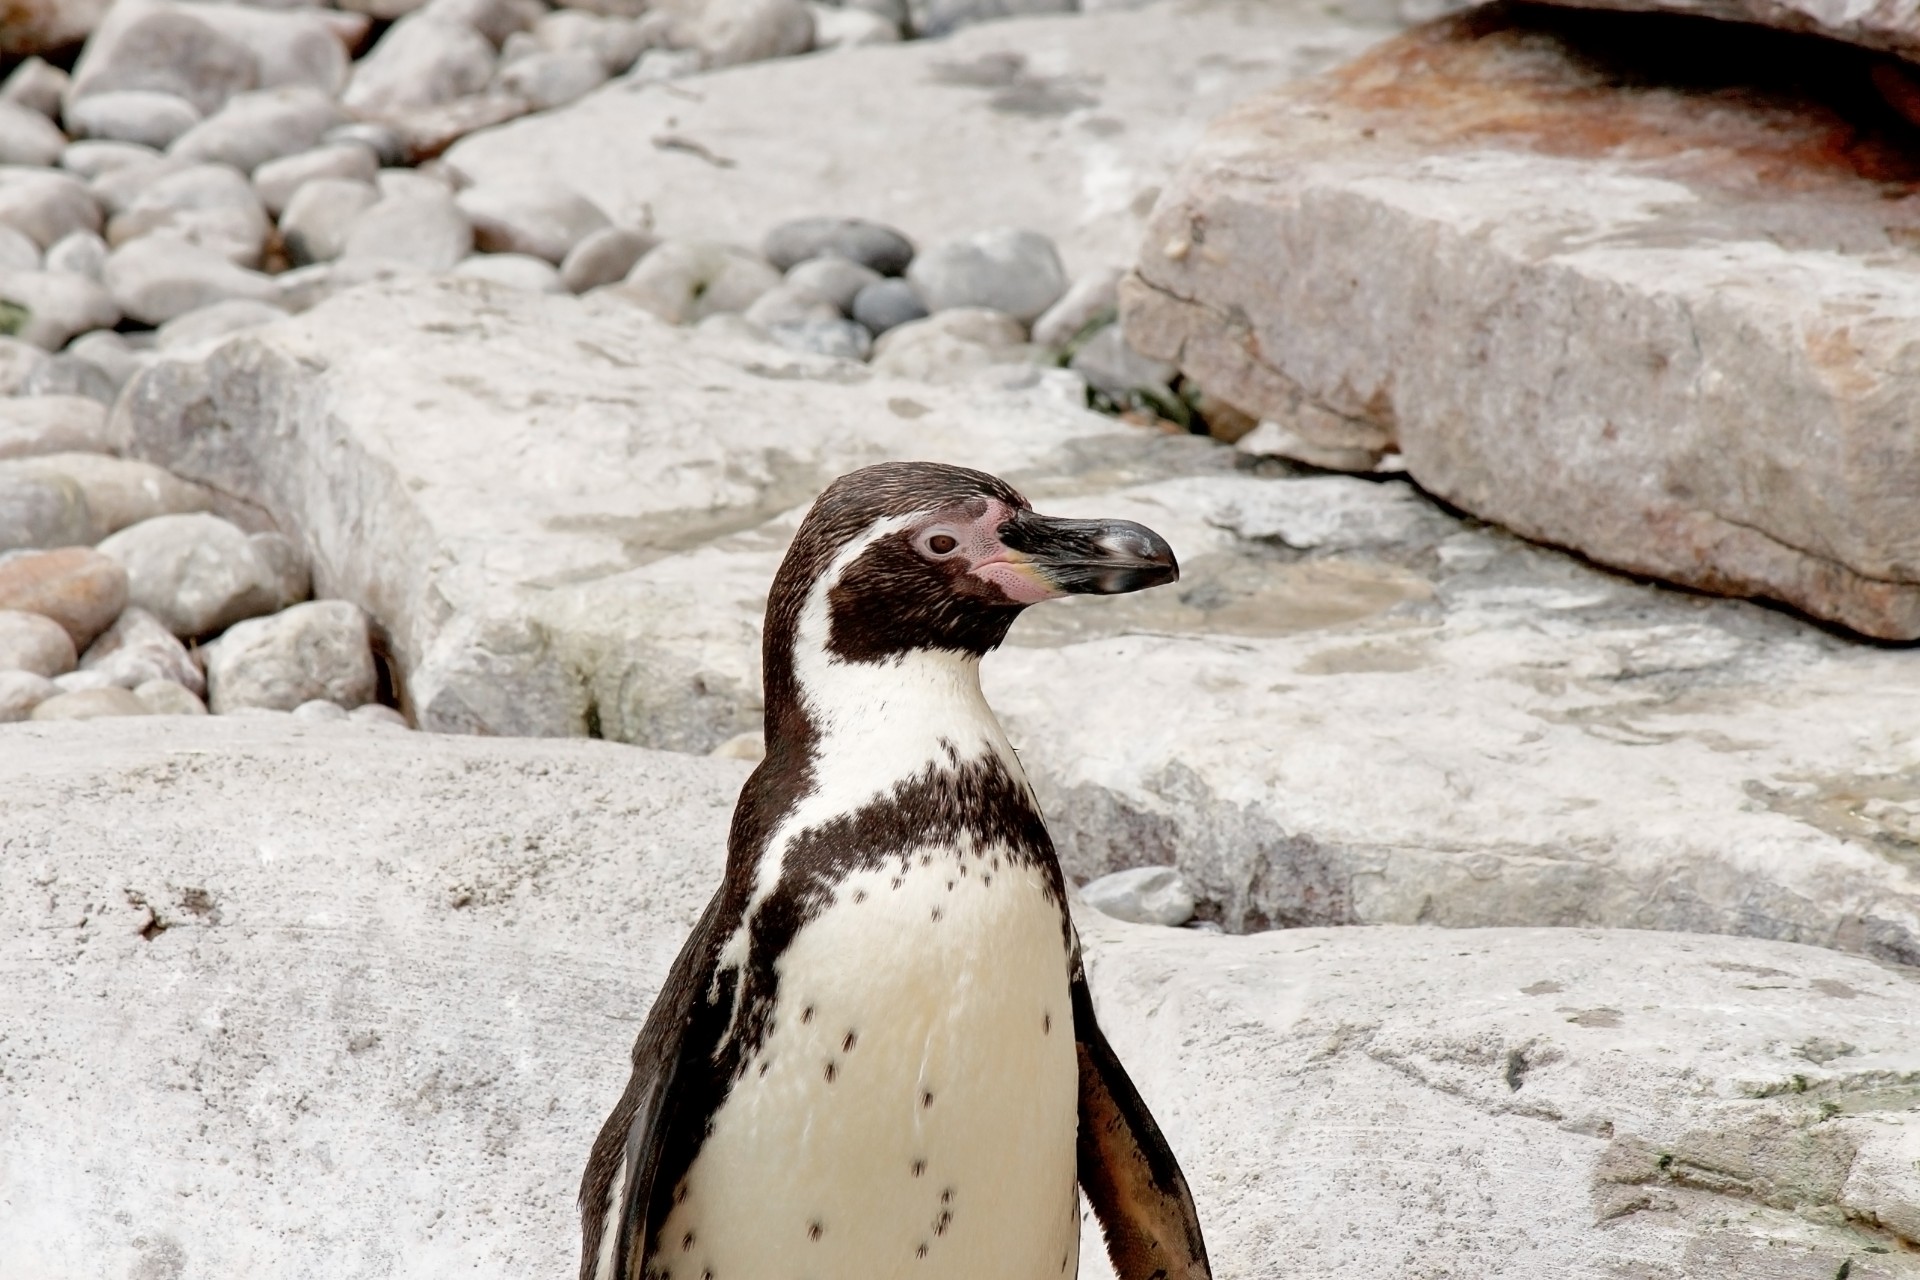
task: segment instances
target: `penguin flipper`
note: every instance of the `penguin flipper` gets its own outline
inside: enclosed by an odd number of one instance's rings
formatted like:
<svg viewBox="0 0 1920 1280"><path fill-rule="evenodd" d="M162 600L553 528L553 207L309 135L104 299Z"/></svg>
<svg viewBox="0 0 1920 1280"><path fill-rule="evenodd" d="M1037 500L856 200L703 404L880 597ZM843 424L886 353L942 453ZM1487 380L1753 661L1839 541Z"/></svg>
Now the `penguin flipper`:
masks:
<svg viewBox="0 0 1920 1280"><path fill-rule="evenodd" d="M594 1142L579 1193L584 1239L579 1280L643 1280L648 1243L669 1205L665 1202L693 1156L682 1114L699 1108L688 1096L686 1065L702 1055L711 1055L724 1015L717 1020L701 998L713 975L716 925L723 895L717 893L681 948L634 1044L630 1082Z"/></svg>
<svg viewBox="0 0 1920 1280"><path fill-rule="evenodd" d="M1071 984L1079 1067L1078 1179L1103 1229L1108 1252L1117 1280L1210 1280L1211 1273L1198 1218L1186 1180L1166 1140L1097 1024L1085 976L1077 967Z"/></svg>

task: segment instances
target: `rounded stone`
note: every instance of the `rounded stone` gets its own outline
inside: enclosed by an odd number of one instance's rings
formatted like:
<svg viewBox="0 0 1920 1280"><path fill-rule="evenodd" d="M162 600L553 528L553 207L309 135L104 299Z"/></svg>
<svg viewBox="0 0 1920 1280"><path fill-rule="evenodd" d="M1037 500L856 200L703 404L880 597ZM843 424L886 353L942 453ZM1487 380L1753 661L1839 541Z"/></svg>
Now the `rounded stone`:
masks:
<svg viewBox="0 0 1920 1280"><path fill-rule="evenodd" d="M244 42L191 14L169 6L152 5L128 22L118 22L91 42L76 67L69 100L78 100L101 93L130 90L158 90L187 99L202 115L216 110L230 96L258 84L258 61Z"/></svg>
<svg viewBox="0 0 1920 1280"><path fill-rule="evenodd" d="M61 690L51 679L26 671L0 670L0 723L11 723L28 719L35 707L49 699L60 695Z"/></svg>
<svg viewBox="0 0 1920 1280"><path fill-rule="evenodd" d="M33 345L12 337L0 337L0 397L10 397L20 394L35 372L51 358L47 352Z"/></svg>
<svg viewBox="0 0 1920 1280"><path fill-rule="evenodd" d="M555 51L541 51L519 59L502 68L496 77L497 88L527 101L535 110L546 110L577 100L606 82L609 74L600 56L588 48Z"/></svg>
<svg viewBox="0 0 1920 1280"><path fill-rule="evenodd" d="M454 201L472 224L474 243L482 252L529 254L557 265L586 237L611 226L605 214L590 201L574 192L544 184L510 183L480 184L460 192Z"/></svg>
<svg viewBox="0 0 1920 1280"><path fill-rule="evenodd" d="M158 233L211 249L239 267L258 267L273 226L251 184L235 167L221 163L196 164L158 179L139 193L124 210L109 222L106 239L115 246Z"/></svg>
<svg viewBox="0 0 1920 1280"><path fill-rule="evenodd" d="M0 271L32 271L40 269L43 262L40 247L26 234L10 227L0 226Z"/></svg>
<svg viewBox="0 0 1920 1280"><path fill-rule="evenodd" d="M381 166L399 166L408 162L409 156L405 142L392 127L375 121L357 121L332 128L321 140L326 144L356 144L365 146L373 151Z"/></svg>
<svg viewBox="0 0 1920 1280"><path fill-rule="evenodd" d="M204 689L204 676L186 648L154 615L137 605L128 605L110 627L91 644L80 658L80 670L102 674L119 687L132 689L151 680L169 680L197 692Z"/></svg>
<svg viewBox="0 0 1920 1280"><path fill-rule="evenodd" d="M280 307L263 301L244 299L229 299L187 312L167 322L157 331L155 347L161 351L175 351L193 347L285 318L288 313Z"/></svg>
<svg viewBox="0 0 1920 1280"><path fill-rule="evenodd" d="M0 99L0 164L38 166L49 166L56 162L68 143L66 135L44 115L31 108Z"/></svg>
<svg viewBox="0 0 1920 1280"><path fill-rule="evenodd" d="M99 231L103 222L100 206L86 185L69 173L46 169L0 165L0 223L24 233L43 250L75 230Z"/></svg>
<svg viewBox="0 0 1920 1280"><path fill-rule="evenodd" d="M872 363L876 371L936 383L960 382L994 365L1030 363L1034 350L1024 344L1025 328L1007 314L983 308L958 308L896 327L880 337L873 350Z"/></svg>
<svg viewBox="0 0 1920 1280"><path fill-rule="evenodd" d="M227 102L222 109L179 137L169 149L169 154L191 162L227 164L246 174L269 161L303 152L317 145L327 131L342 122L342 112L330 96L315 89L295 86L238 94Z"/></svg>
<svg viewBox="0 0 1920 1280"><path fill-rule="evenodd" d="M58 350L75 336L92 329L109 328L118 323L122 314L104 285L84 275L51 271L0 272L0 297L26 310L14 335L50 351Z"/></svg>
<svg viewBox="0 0 1920 1280"><path fill-rule="evenodd" d="M0 398L0 460L75 451L105 451L110 440L106 409L95 399L76 396L39 394L24 398Z"/></svg>
<svg viewBox="0 0 1920 1280"><path fill-rule="evenodd" d="M304 562L286 538L276 533L248 534L224 519L207 514L161 516L131 526L101 542L97 551L125 568L130 602L153 613L172 634L185 638L205 637L225 630L237 622L279 611L307 595L308 583Z"/></svg>
<svg viewBox="0 0 1920 1280"><path fill-rule="evenodd" d="M1191 921L1196 908L1195 895L1177 868L1169 866L1148 866L1118 871L1092 880L1079 891L1086 904L1111 917L1133 923L1177 927Z"/></svg>
<svg viewBox="0 0 1920 1280"><path fill-rule="evenodd" d="M578 294L600 286L622 280L659 241L645 232L608 225L583 237L569 252L561 264L560 273L562 282L569 291Z"/></svg>
<svg viewBox="0 0 1920 1280"><path fill-rule="evenodd" d="M36 551L0 559L0 608L12 608L54 620L72 637L74 651L82 651L110 626L127 604L127 571L90 547L62 547L56 551Z"/></svg>
<svg viewBox="0 0 1920 1280"><path fill-rule="evenodd" d="M531 292L554 293L566 292L557 269L545 259L517 253L473 254L454 268L452 274L464 278L483 280L507 287Z"/></svg>
<svg viewBox="0 0 1920 1280"><path fill-rule="evenodd" d="M314 699L300 704L292 709L292 715L297 718L313 722L346 722L349 718L348 710L333 702L322 699Z"/></svg>
<svg viewBox="0 0 1920 1280"><path fill-rule="evenodd" d="M134 694L154 715L206 716L208 712L206 705L192 689L169 679L154 679L141 684L133 690Z"/></svg>
<svg viewBox="0 0 1920 1280"><path fill-rule="evenodd" d="M105 262L109 251L105 241L95 233L83 230L71 233L57 242L46 251L44 263L46 270L56 273L66 273L100 281L103 276Z"/></svg>
<svg viewBox="0 0 1920 1280"><path fill-rule="evenodd" d="M370 52L357 63L341 99L344 105L361 116L392 117L477 94L485 89L494 71L495 46L469 25L419 11L403 18L389 28Z"/></svg>
<svg viewBox="0 0 1920 1280"><path fill-rule="evenodd" d="M381 200L371 182L340 178L320 178L303 183L291 196L280 218L281 239L291 262L303 266L338 258L346 246L347 236L357 218Z"/></svg>
<svg viewBox="0 0 1920 1280"><path fill-rule="evenodd" d="M852 320L835 317L815 317L767 325L768 336L781 346L803 352L853 360L866 360L872 351L873 337L863 326Z"/></svg>
<svg viewBox="0 0 1920 1280"><path fill-rule="evenodd" d="M361 142L336 142L267 161L254 170L252 179L255 191L270 214L277 217L283 213L299 189L309 182L320 179L349 180L372 185L379 168L379 158L373 149Z"/></svg>
<svg viewBox="0 0 1920 1280"><path fill-rule="evenodd" d="M1052 241L1040 233L1014 228L997 228L929 248L916 257L906 274L929 309L935 313L959 307L983 307L1001 311L1026 324L1034 320L1065 293L1069 282Z"/></svg>
<svg viewBox="0 0 1920 1280"><path fill-rule="evenodd" d="M38 56L31 56L23 60L0 86L0 99L28 108L50 119L57 119L71 79L67 73Z"/></svg>
<svg viewBox="0 0 1920 1280"><path fill-rule="evenodd" d="M0 670L20 670L51 678L73 670L79 659L72 638L60 624L40 614L8 609L0 611Z"/></svg>
<svg viewBox="0 0 1920 1280"><path fill-rule="evenodd" d="M782 279L770 265L742 247L713 242L668 240L661 243L637 263L622 283L608 288L611 294L631 302L672 323L694 323L716 314L742 312Z"/></svg>
<svg viewBox="0 0 1920 1280"><path fill-rule="evenodd" d="M786 285L828 302L844 315L848 313L861 290L880 282L883 277L877 272L849 259L830 255L807 260L788 269L785 278Z"/></svg>
<svg viewBox="0 0 1920 1280"><path fill-rule="evenodd" d="M32 711L28 719L40 721L79 720L152 714L151 708L131 691L120 687L103 687L62 693L41 702Z"/></svg>
<svg viewBox="0 0 1920 1280"><path fill-rule="evenodd" d="M810 259L829 256L850 259L885 276L902 275L916 255L913 244L904 234L890 227L855 217L801 217L778 225L768 233L761 248L766 259L782 272Z"/></svg>
<svg viewBox="0 0 1920 1280"><path fill-rule="evenodd" d="M856 295L851 308L852 317L878 336L901 325L926 318L929 313L910 283L902 278L883 279L865 287Z"/></svg>
<svg viewBox="0 0 1920 1280"><path fill-rule="evenodd" d="M474 249L472 226L453 198L443 190L425 190L383 198L356 217L348 229L340 255L344 258L395 260L429 271L448 271Z"/></svg>
<svg viewBox="0 0 1920 1280"><path fill-rule="evenodd" d="M411 729L412 727L401 713L393 708L376 702L366 702L354 708L349 714L349 719L354 722L399 729Z"/></svg>
<svg viewBox="0 0 1920 1280"><path fill-rule="evenodd" d="M82 141L71 143L61 155L61 168L80 179L89 181L128 167L149 165L162 160L161 153L153 147L129 142L107 141Z"/></svg>
<svg viewBox="0 0 1920 1280"><path fill-rule="evenodd" d="M270 616L237 623L206 649L210 709L220 715L245 706L288 711L315 698L355 707L372 700L378 685L367 617L358 607L346 601L328 600L298 605Z"/></svg>
<svg viewBox="0 0 1920 1280"><path fill-rule="evenodd" d="M22 389L22 395L63 399L84 398L105 407L116 401L119 384L96 363L70 354L72 347L70 343L68 350L54 355L33 374ZM113 446L107 437L101 436L81 448L92 451L108 451ZM73 340L76 344L96 334L113 335L111 330L96 329Z"/></svg>
<svg viewBox="0 0 1920 1280"><path fill-rule="evenodd" d="M235 265L219 252L168 235L143 237L118 247L109 257L104 272L106 286L125 315L146 324L157 325L196 309L235 297L272 302L279 294L272 277Z"/></svg>
<svg viewBox="0 0 1920 1280"><path fill-rule="evenodd" d="M70 102L63 116L74 139L128 143L163 151L201 122L203 114L185 98L169 92L148 90L131 90L96 94Z"/></svg>
<svg viewBox="0 0 1920 1280"><path fill-rule="evenodd" d="M1032 324L1032 338L1035 343L1054 349L1064 348L1076 337L1103 318L1110 319L1118 312L1118 285L1125 272L1118 266L1091 271L1075 280L1067 292Z"/></svg>

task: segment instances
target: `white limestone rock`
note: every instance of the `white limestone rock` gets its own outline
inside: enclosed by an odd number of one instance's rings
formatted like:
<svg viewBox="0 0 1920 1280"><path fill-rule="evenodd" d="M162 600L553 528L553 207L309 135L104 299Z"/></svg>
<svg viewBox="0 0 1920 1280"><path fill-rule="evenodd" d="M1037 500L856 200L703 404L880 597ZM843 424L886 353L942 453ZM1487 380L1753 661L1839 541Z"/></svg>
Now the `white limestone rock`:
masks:
<svg viewBox="0 0 1920 1280"><path fill-rule="evenodd" d="M68 721L152 715L148 706L129 690L116 686L82 688L60 693L37 704L28 717L31 721Z"/></svg>
<svg viewBox="0 0 1920 1280"><path fill-rule="evenodd" d="M279 293L273 277L236 265L220 252L167 235L149 235L121 245L109 256L104 271L104 283L126 316L156 326L192 311L231 299L274 301Z"/></svg>
<svg viewBox="0 0 1920 1280"><path fill-rule="evenodd" d="M561 279L569 291L577 294L622 280L640 259L658 243L656 238L644 232L627 228L608 226L583 236L567 254L560 267Z"/></svg>
<svg viewBox="0 0 1920 1280"><path fill-rule="evenodd" d="M354 217L347 230L339 255L344 258L398 262L431 272L449 270L473 250L473 227L451 195L435 184L383 197Z"/></svg>
<svg viewBox="0 0 1920 1280"><path fill-rule="evenodd" d="M47 166L55 164L67 144L66 135L42 113L32 108L0 98L0 165Z"/></svg>
<svg viewBox="0 0 1920 1280"><path fill-rule="evenodd" d="M504 253L500 254L478 254L468 257L454 268L452 274L465 279L484 280L510 288L552 293L566 292L557 269L544 259L523 254Z"/></svg>
<svg viewBox="0 0 1920 1280"><path fill-rule="evenodd" d="M446 161L470 181L576 190L622 225L635 225L651 210L650 230L666 239L698 239L757 245L775 223L802 215L855 215L895 227L923 246L1006 224L1034 229L1054 240L1070 274L1133 259L1154 198L1213 118L1251 91L1325 68L1377 41L1391 29L1316 9L1202 0L1158 5L1132 13L1035 18L968 28L943 41L835 50L830 59L777 59L705 74L696 100L660 87L596 93L569 106L470 136L451 148ZM770 120L805 121L809 145L800 148ZM660 139L685 141L705 150L660 145Z"/></svg>
<svg viewBox="0 0 1920 1280"><path fill-rule="evenodd" d="M37 112L48 119L58 119L70 78L65 71L37 56L29 56L20 62L0 85L0 99Z"/></svg>
<svg viewBox="0 0 1920 1280"><path fill-rule="evenodd" d="M44 265L49 272L79 275L97 282L103 279L105 261L109 250L104 240L93 232L81 230L72 232L48 248L44 258Z"/></svg>
<svg viewBox="0 0 1920 1280"><path fill-rule="evenodd" d="M80 657L80 670L103 676L121 689L134 690L152 681L170 681L197 695L205 693L205 679L200 668L169 627L136 603L131 603Z"/></svg>
<svg viewBox="0 0 1920 1280"><path fill-rule="evenodd" d="M289 258L297 265L304 266L332 260L342 253L355 220L381 200L371 181L349 178L316 178L298 187L289 199L278 224Z"/></svg>
<svg viewBox="0 0 1920 1280"><path fill-rule="evenodd" d="M112 327L122 316L110 292L99 282L87 276L65 271L4 271L0 273L0 298L24 308L27 314L16 332L19 338L51 351L61 348L74 337L91 329Z"/></svg>
<svg viewBox="0 0 1920 1280"><path fill-rule="evenodd" d="M214 251L239 268L258 268L273 228L264 208L243 173L226 163L194 164L162 177L141 191L108 225L106 239L115 246L156 234Z"/></svg>
<svg viewBox="0 0 1920 1280"><path fill-rule="evenodd" d="M102 221L100 208L84 184L69 174L46 169L15 166L0 166L0 224L24 233L43 250L75 230L100 231Z"/></svg>
<svg viewBox="0 0 1920 1280"><path fill-rule="evenodd" d="M379 169L379 157L373 149L360 142L338 142L320 146L265 162L253 171L252 179L255 190L270 215L279 218L304 184L321 179L352 181L367 184L370 190Z"/></svg>
<svg viewBox="0 0 1920 1280"><path fill-rule="evenodd" d="M205 703L191 688L170 679L153 679L138 686L132 691L151 714L173 716L204 716L208 714Z"/></svg>
<svg viewBox="0 0 1920 1280"><path fill-rule="evenodd" d="M370 644L368 617L358 606L342 600L320 600L296 605L271 615L236 623L204 649L209 707L216 716L247 707L289 711L307 701L322 699L353 707L372 700L377 688L377 675Z"/></svg>
<svg viewBox="0 0 1920 1280"><path fill-rule="evenodd" d="M0 397L12 397L20 395L36 374L50 360L47 352L29 343L10 337L0 337Z"/></svg>
<svg viewBox="0 0 1920 1280"><path fill-rule="evenodd" d="M666 16L671 24L671 42L675 47L699 49L707 67L725 67L806 53L812 46L814 33L812 15L803 0L661 0L652 11Z"/></svg>
<svg viewBox="0 0 1920 1280"><path fill-rule="evenodd" d="M535 110L547 110L577 100L606 82L609 75L602 57L590 48L537 52L502 66L494 78L497 90L524 100Z"/></svg>
<svg viewBox="0 0 1920 1280"><path fill-rule="evenodd" d="M107 452L110 440L105 407L91 399L74 396L46 395L23 398L0 398L0 459L66 452Z"/></svg>
<svg viewBox="0 0 1920 1280"><path fill-rule="evenodd" d="M170 155L194 163L219 163L249 174L267 162L304 152L317 145L326 133L344 120L340 109L330 94L308 86L291 86L234 95L221 109L177 138L168 149Z"/></svg>
<svg viewBox="0 0 1920 1280"><path fill-rule="evenodd" d="M279 611L307 597L310 584L303 559L286 538L276 533L249 534L227 521L206 513L156 517L131 526L98 544L99 552L127 569L129 602L152 612L175 635L188 639L212 636L240 621Z"/></svg>
<svg viewBox="0 0 1920 1280"><path fill-rule="evenodd" d="M742 312L781 281L778 271L744 247L713 242L668 240L659 244L639 260L621 283L607 288L607 295L637 306L670 323L696 323L710 316Z"/></svg>
<svg viewBox="0 0 1920 1280"><path fill-rule="evenodd" d="M0 967L23 978L0 985L11 1110L0 1247L33 1275L132 1269L179 1241L208 1272L233 1275L269 1256L291 1275L326 1274L374 1233L445 1270L536 1274L577 1249L576 1169L625 1078L637 1022L720 876L728 811L749 766L583 742L385 735L360 725L220 717L212 720L14 727L0 733L0 774L9 778L9 835L25 854L0 861ZM1825 950L1749 940L1587 930L1306 929L1237 939L1125 925L1078 916L1100 1022L1186 1171L1221 1275L1282 1275L1305 1256L1352 1275L1795 1275L1906 1280L1908 1254L1872 1252L1920 1211L1910 1099L1920 992L1907 975ZM93 1176L100 1149L121 1151L127 1177ZM1090 1224L1081 1275L1108 1275ZM359 1156L317 1177L319 1146ZM177 1194L218 1168L220 1196ZM110 1086L126 1105L92 1109L84 1101Z"/></svg>
<svg viewBox="0 0 1920 1280"><path fill-rule="evenodd" d="M483 252L528 254L558 266L575 246L588 236L611 226L606 214L583 197L563 189L538 189L478 185L459 191L454 201L472 224L475 246Z"/></svg>
<svg viewBox="0 0 1920 1280"><path fill-rule="evenodd" d="M118 0L91 40L74 70L69 102L115 90L160 90L186 98L203 115L213 115L232 95L257 88L305 87L331 94L342 88L348 65L347 46L358 19L340 23L336 17L314 9L273 10L255 6L185 0Z"/></svg>
<svg viewBox="0 0 1920 1280"><path fill-rule="evenodd" d="M356 63L341 102L359 115L392 117L410 110L439 106L485 90L494 72L494 46L482 35L464 23L421 12L408 15L390 27L370 53Z"/></svg>
<svg viewBox="0 0 1920 1280"><path fill-rule="evenodd" d="M202 121L204 114L183 96L161 90L131 89L97 93L70 100L64 111L65 124L75 139L128 143L163 150Z"/></svg>
<svg viewBox="0 0 1920 1280"><path fill-rule="evenodd" d="M235 299L214 303L177 316L160 327L155 336L155 350L175 351L217 341L231 334L284 318L289 313L279 306L256 300Z"/></svg>
<svg viewBox="0 0 1920 1280"><path fill-rule="evenodd" d="M954 307L922 320L908 322L889 329L875 344L872 358L876 369L894 376L935 383L957 384L994 365L1030 364L1038 353L1025 343L1026 330L1015 318L995 310L977 307Z"/></svg>

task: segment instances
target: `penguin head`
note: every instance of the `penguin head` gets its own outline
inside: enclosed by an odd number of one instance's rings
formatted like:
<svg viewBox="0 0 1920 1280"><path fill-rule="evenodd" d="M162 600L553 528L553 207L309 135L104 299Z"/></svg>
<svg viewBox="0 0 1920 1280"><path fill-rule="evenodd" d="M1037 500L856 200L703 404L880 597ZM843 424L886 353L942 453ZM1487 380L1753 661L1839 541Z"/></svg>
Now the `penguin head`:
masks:
<svg viewBox="0 0 1920 1280"><path fill-rule="evenodd" d="M811 621L831 657L850 662L877 662L918 649L983 654L1001 643L1015 618L1028 605L1071 594L1119 594L1177 580L1178 564L1168 543L1152 530L1131 521L1067 519L1038 515L1024 497L999 478L955 465L900 461L867 467L833 481L807 515L777 576L769 603L769 637Z"/></svg>

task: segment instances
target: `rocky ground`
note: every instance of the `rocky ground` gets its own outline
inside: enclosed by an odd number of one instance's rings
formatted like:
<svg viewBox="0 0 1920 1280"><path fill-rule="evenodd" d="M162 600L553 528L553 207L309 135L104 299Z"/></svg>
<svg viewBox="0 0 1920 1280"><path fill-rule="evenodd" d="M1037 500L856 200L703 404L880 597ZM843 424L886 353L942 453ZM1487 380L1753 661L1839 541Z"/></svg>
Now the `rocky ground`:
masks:
<svg viewBox="0 0 1920 1280"><path fill-rule="evenodd" d="M1910 361L1908 36L1880 11L1791 18L1850 44L1496 8L1397 33L1417 13L1204 0L1123 8L991 0L545 4L542 0L362 0L337 8L121 0L25 6L0 28L0 327L0 723L0 1253L36 1276L552 1274L571 1266L573 1181L651 993L718 873L727 808L759 744L758 625L768 579L806 503L833 475L880 458L935 457L1005 474L1046 511L1139 518L1171 538L1185 571L1177 589L1034 610L987 666L988 690L1030 766L1085 911L1097 1002L1192 1177L1220 1276L1920 1277L1920 670L1905 643L1920 579ZM1630 61L1671 36L1688 69Z"/></svg>

